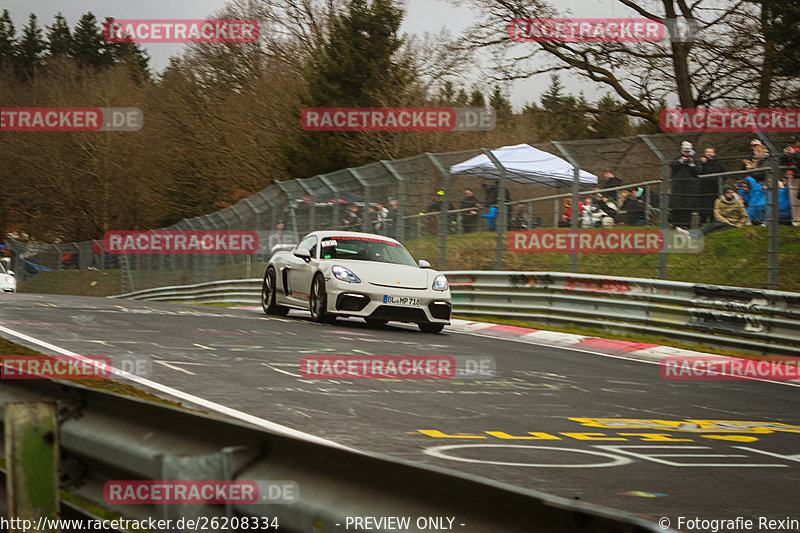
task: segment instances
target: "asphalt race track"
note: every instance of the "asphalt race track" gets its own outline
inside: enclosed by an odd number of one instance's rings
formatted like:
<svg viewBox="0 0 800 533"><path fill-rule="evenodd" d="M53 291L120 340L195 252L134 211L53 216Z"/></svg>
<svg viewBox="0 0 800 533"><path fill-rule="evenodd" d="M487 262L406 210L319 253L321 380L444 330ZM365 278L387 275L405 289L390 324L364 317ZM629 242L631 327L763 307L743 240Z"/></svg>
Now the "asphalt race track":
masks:
<svg viewBox="0 0 800 533"><path fill-rule="evenodd" d="M653 363L459 333L423 334L410 325L370 328L358 320L341 320L333 325L312 324L302 312L278 319L265 317L259 310L200 307L108 299L18 294L0 298L0 336L47 353L53 352L9 334L9 329L79 354L146 358L151 368L150 380L240 411L350 447L450 468L527 488L628 511L647 519L669 518L674 528L679 517L800 519L800 390L797 385L750 381L665 381ZM481 380L395 381L385 380L315 381L302 378L298 363L304 355L347 355L493 355L497 364L497 376Z"/></svg>

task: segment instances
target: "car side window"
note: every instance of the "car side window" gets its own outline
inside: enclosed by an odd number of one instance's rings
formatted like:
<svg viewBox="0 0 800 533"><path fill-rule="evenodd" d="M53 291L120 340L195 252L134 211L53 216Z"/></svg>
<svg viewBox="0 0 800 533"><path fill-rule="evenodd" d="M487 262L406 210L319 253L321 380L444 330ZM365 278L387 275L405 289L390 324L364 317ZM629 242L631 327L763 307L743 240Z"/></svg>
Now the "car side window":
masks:
<svg viewBox="0 0 800 533"><path fill-rule="evenodd" d="M308 250L312 259L316 259L317 255L316 253L317 249L317 239L314 235L304 240L298 245L298 249L303 249Z"/></svg>

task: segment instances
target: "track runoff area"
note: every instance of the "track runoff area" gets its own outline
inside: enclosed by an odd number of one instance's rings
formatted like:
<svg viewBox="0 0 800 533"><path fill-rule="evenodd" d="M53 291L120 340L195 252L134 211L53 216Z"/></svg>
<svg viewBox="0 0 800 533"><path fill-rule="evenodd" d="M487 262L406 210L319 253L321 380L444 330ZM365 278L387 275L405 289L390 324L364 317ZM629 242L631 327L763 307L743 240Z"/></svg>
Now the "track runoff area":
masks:
<svg viewBox="0 0 800 533"><path fill-rule="evenodd" d="M652 346L457 321L438 335L423 334L402 324L373 328L358 320L339 320L333 325L312 323L305 313L293 311L286 317L267 317L258 309L225 309L97 298L16 294L0 306L0 336L50 354L105 357L128 372L124 380L163 396L288 434L326 444L379 453L456 470L521 487L630 512L657 523L684 530L796 531L800 488L800 404L796 382L752 379L667 379ZM309 374L308 360L391 358L397 361L429 358L456 363L441 375L408 378L370 374L361 367L346 378ZM723 527L711 520L731 520Z"/></svg>

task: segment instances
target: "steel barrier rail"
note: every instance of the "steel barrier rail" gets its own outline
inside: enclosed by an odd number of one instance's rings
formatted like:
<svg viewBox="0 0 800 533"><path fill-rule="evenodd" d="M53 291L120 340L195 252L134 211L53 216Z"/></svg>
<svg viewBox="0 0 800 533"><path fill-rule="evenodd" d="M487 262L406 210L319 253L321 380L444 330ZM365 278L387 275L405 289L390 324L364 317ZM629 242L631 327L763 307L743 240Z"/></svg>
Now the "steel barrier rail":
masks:
<svg viewBox="0 0 800 533"><path fill-rule="evenodd" d="M628 278L549 272L456 271L446 273L453 295L454 313L462 316L485 317L492 316L558 324L572 324L610 330L649 334L658 333L674 338L771 355L779 354L800 356L800 294L794 293L635 278Z"/></svg>
<svg viewBox="0 0 800 533"><path fill-rule="evenodd" d="M646 334L657 333L693 343L702 343L770 355L800 355L800 294L794 293L637 278L621 278L593 275L545 272L446 271L453 296L454 315L470 317L498 317L561 325L573 324L619 332ZM260 304L261 279L214 282L180 287L168 287L125 294L119 297L167 301L219 302Z"/></svg>
<svg viewBox="0 0 800 533"><path fill-rule="evenodd" d="M64 490L123 517L138 520L147 518L164 519L237 516L277 518L281 532L345 531L346 517L384 516L455 517L455 528L466 533L525 532L643 533L660 531L658 527L626 513L495 482L462 473L371 453L357 452L278 434L237 421L202 414L62 382L31 380L19 382L4 381L0 387L0 402L55 401L58 405L62 462L59 476ZM292 504L260 503L248 505L110 505L103 500L103 485L109 480L204 480L252 481L287 480L297 483L300 498ZM376 531L395 531L394 525L372 529ZM403 531L423 531L414 524Z"/></svg>

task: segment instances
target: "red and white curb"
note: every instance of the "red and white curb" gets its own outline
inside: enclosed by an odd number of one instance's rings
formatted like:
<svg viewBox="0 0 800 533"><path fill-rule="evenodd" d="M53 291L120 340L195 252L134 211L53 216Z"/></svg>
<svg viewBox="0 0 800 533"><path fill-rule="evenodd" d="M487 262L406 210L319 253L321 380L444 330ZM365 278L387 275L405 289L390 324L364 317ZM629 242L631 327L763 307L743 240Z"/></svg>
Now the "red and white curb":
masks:
<svg viewBox="0 0 800 533"><path fill-rule="evenodd" d="M444 330L450 332L491 337L538 345L572 349L610 355L623 355L628 358L652 361L658 361L667 356L696 357L707 357L715 355L702 352L654 344L610 339L544 330L497 324L456 319L451 319L451 326Z"/></svg>

